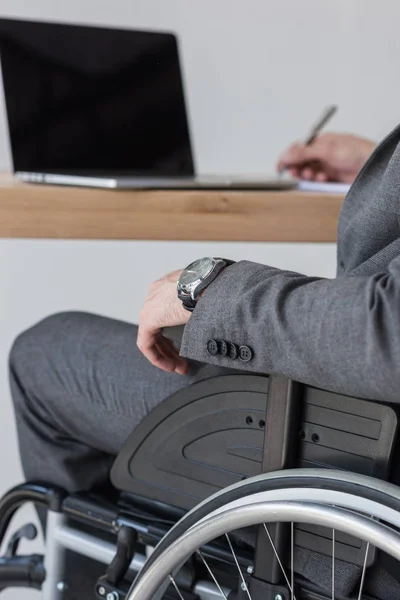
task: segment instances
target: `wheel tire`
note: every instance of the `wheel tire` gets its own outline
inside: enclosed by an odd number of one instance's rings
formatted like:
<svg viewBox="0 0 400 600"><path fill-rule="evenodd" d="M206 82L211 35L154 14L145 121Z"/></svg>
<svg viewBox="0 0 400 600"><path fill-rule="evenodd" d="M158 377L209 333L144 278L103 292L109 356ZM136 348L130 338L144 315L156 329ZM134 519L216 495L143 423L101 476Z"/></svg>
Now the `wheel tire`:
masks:
<svg viewBox="0 0 400 600"><path fill-rule="evenodd" d="M294 488L320 488L343 492L371 500L400 512L400 488L392 484L367 476L340 471L323 469L291 469L265 474L248 479L228 487L208 498L187 513L164 537L159 543L135 580L137 582L157 558L173 543L195 524L202 519L219 508L232 502L251 495L275 489Z"/></svg>

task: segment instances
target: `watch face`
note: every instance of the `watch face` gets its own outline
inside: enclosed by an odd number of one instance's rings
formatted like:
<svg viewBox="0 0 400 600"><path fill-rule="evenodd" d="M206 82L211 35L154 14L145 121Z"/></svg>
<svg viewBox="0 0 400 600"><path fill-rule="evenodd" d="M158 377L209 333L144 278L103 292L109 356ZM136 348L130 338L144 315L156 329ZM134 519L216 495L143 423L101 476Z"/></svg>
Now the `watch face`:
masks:
<svg viewBox="0 0 400 600"><path fill-rule="evenodd" d="M205 277L209 273L213 266L214 262L212 258L202 258L190 264L182 273L179 281L180 285L186 287L191 285Z"/></svg>

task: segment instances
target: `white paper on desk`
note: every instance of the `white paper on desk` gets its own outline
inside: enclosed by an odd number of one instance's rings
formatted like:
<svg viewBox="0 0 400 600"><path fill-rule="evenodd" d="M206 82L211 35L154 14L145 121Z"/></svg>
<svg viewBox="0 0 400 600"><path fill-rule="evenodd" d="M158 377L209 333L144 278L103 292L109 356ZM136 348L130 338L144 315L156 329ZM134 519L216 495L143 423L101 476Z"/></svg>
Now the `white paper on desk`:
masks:
<svg viewBox="0 0 400 600"><path fill-rule="evenodd" d="M331 193L337 193L346 194L350 188L350 184L340 183L318 182L312 181L308 181L304 180L299 182L298 189L302 191L318 192Z"/></svg>

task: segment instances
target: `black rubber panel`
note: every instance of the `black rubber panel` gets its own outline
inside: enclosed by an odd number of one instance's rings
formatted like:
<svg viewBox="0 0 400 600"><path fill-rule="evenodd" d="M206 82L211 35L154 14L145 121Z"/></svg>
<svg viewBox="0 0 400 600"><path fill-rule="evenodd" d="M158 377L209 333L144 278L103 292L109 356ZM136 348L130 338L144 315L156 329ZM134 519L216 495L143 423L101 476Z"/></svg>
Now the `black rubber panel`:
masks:
<svg viewBox="0 0 400 600"><path fill-rule="evenodd" d="M177 393L162 403L143 421L129 438L114 465L111 474L112 483L117 489L187 510L219 490L241 480L261 473L264 438L264 421L268 384L268 377L238 374L208 379Z"/></svg>
<svg viewBox="0 0 400 600"><path fill-rule="evenodd" d="M382 479L388 479L390 460L397 429L398 418L396 413L390 406L337 394L303 385L303 416L300 433L301 439L298 468L327 467L337 468Z"/></svg>
<svg viewBox="0 0 400 600"><path fill-rule="evenodd" d="M129 438L112 468L111 481L117 489L182 509L187 510L219 490L246 478L260 474L263 454L265 418L268 384L268 377L239 374L213 378L198 383L173 395L156 408L138 427ZM297 445L298 467L337 468L383 479L387 478L390 458L397 428L397 416L392 407L303 386L301 402L303 406L298 438L292 442Z"/></svg>

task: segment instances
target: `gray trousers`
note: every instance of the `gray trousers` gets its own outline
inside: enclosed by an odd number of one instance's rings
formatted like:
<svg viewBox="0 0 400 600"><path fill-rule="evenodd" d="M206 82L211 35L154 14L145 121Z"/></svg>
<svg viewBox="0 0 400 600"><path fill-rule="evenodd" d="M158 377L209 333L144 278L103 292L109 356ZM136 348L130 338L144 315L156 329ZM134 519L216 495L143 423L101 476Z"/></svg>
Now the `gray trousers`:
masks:
<svg viewBox="0 0 400 600"><path fill-rule="evenodd" d="M70 492L109 488L109 469L126 439L143 418L157 405L171 394L195 381L221 372L221 368L191 363L190 375L184 376L163 372L151 365L136 347L137 326L87 313L62 313L47 318L20 335L14 343L10 353L9 366L10 384L18 435L20 455L26 480L46 481L64 488ZM67 600L94 598L94 585L98 577L105 573L105 568L92 560L67 553Z"/></svg>
<svg viewBox="0 0 400 600"><path fill-rule="evenodd" d="M70 492L107 488L109 484L109 471L113 461L131 432L150 411L171 394L194 382L230 370L192 363L189 375L183 377L176 374L169 374L152 367L136 347L137 326L89 314L77 313L64 313L47 318L19 336L15 342L10 354L10 383L15 412L21 458L26 479L46 481L61 486ZM67 554L67 600L92 598L95 580L104 573L104 567L90 560ZM329 590L331 575L331 561L313 552L298 550L296 554L296 571ZM371 595L386 600L400 597L400 588L390 575L378 567L369 574L367 585ZM337 561L336 568L338 573L337 592L346 595L359 580L360 569Z"/></svg>
<svg viewBox="0 0 400 600"><path fill-rule="evenodd" d="M163 372L151 365L136 347L137 327L126 323L85 313L62 313L47 318L19 336L12 347L9 364L11 393L14 404L21 459L26 479L46 481L61 486L70 492L89 490L107 485L110 467L126 439L143 418L156 406L171 394L197 380L221 371L218 367L204 366L192 364L190 374L185 376Z"/></svg>

